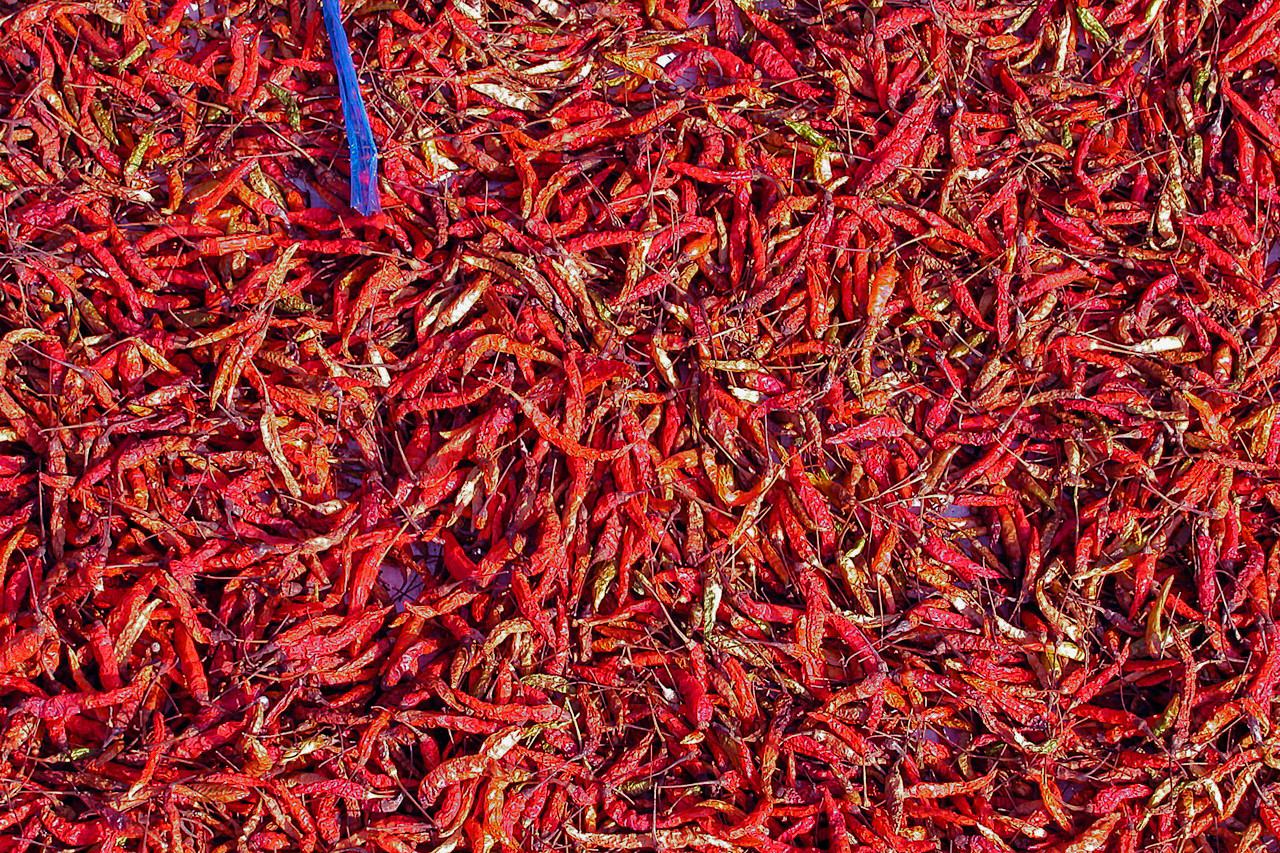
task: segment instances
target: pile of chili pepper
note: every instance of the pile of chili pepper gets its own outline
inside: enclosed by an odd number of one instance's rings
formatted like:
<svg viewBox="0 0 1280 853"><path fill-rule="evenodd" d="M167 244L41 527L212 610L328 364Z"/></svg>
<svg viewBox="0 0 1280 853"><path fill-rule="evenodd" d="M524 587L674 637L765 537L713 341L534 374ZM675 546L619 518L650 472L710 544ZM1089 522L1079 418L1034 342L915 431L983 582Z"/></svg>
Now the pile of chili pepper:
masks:
<svg viewBox="0 0 1280 853"><path fill-rule="evenodd" d="M0 851L501 851L578 850L1068 853L1280 850L1280 299L1277 281L1280 17L1278 0L933 0L929 2L390 0L342 4L382 163L380 214L352 212L339 90L317 1L35 0L0 16L0 709Z"/></svg>

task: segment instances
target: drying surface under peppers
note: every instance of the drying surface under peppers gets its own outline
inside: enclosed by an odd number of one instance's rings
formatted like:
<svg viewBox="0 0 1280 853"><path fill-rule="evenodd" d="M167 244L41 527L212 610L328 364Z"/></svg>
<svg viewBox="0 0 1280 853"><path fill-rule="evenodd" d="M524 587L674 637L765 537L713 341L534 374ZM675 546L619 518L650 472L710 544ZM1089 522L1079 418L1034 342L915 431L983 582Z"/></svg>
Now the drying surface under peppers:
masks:
<svg viewBox="0 0 1280 853"><path fill-rule="evenodd" d="M0 13L0 851L662 851L1080 853L1280 850L1280 613L1280 298L1277 288L1278 0L950 0L866 2L389 0L342 4L383 165L380 215L352 212L338 89L317 1L36 0Z"/></svg>

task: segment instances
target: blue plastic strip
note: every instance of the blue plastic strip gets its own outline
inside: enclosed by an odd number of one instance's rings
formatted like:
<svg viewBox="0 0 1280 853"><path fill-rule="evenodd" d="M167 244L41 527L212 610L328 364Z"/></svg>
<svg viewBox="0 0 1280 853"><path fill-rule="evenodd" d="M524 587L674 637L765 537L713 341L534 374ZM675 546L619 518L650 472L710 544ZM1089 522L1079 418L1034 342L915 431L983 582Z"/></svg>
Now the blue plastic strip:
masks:
<svg viewBox="0 0 1280 853"><path fill-rule="evenodd" d="M378 187L378 153L358 83L348 39L342 24L339 0L322 0L323 16L330 43L332 56L338 75L345 127L350 154L351 178L351 206L362 215L380 214L381 208Z"/></svg>

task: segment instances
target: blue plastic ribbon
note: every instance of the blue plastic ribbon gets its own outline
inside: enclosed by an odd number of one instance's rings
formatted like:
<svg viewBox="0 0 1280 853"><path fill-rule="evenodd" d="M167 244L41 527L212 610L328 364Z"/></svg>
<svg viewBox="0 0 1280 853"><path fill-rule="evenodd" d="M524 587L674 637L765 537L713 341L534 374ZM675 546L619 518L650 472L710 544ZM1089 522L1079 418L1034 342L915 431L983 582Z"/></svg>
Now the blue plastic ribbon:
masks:
<svg viewBox="0 0 1280 853"><path fill-rule="evenodd" d="M381 208L378 187L378 154L365 106L360 92L348 39L342 24L339 0L322 0L323 15L333 58L338 76L345 128L350 155L351 187L351 206L362 215L380 214Z"/></svg>

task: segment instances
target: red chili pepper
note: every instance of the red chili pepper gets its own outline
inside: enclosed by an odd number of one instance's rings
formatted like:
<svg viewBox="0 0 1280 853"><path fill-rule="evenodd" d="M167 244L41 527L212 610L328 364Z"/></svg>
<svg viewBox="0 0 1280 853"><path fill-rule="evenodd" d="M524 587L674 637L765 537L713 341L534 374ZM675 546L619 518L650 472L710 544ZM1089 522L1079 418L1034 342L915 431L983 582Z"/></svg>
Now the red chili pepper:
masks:
<svg viewBox="0 0 1280 853"><path fill-rule="evenodd" d="M861 170L854 188L864 190L875 187L888 178L891 174L917 154L931 125L938 103L934 95L925 95L917 100L899 119L892 132L881 141L871 153L868 164Z"/></svg>

